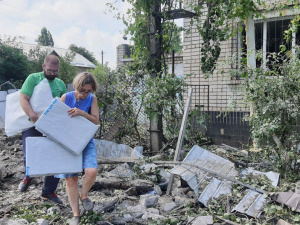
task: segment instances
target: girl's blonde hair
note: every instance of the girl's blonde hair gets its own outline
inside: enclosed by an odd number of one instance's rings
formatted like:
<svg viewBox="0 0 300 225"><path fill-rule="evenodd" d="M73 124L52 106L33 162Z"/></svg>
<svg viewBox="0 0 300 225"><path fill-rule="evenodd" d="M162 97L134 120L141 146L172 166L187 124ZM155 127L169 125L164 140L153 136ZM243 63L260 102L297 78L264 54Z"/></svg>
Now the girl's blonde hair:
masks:
<svg viewBox="0 0 300 225"><path fill-rule="evenodd" d="M82 72L82 73L77 74L73 81L73 86L75 90L79 91L85 84L89 84L92 85L92 89L94 93L97 91L97 83L95 77L90 73L86 72Z"/></svg>

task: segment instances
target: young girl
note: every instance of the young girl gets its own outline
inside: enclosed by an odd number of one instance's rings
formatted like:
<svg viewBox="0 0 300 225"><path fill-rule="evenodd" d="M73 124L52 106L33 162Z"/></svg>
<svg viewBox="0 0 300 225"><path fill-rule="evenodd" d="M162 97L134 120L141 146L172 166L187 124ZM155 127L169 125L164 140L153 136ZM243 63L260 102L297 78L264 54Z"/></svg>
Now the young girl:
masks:
<svg viewBox="0 0 300 225"><path fill-rule="evenodd" d="M83 207L86 211L92 210L94 206L93 202L88 198L88 193L95 181L97 173L97 151L92 138L91 140L82 152L83 156L83 163L84 177L81 191L80 196L78 190L78 174L66 174L58 175L57 177L66 179L66 190L73 214L73 217L69 224L79 224L80 219L79 200L80 199L82 203ZM94 123L98 124L99 120L99 116L96 95L95 97L92 93L96 92L97 88L97 84L95 79L93 75L86 72L84 72L77 75L73 80L73 84L75 91L66 93L61 97L61 101L72 108L67 112L71 117L82 116Z"/></svg>

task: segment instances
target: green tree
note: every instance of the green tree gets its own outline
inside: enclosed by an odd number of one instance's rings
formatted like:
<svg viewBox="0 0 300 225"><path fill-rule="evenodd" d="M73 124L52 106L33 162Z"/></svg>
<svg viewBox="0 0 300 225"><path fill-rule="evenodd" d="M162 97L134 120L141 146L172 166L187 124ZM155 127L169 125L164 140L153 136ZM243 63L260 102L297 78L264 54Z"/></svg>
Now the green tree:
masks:
<svg viewBox="0 0 300 225"><path fill-rule="evenodd" d="M73 79L75 76L77 72L75 67L71 65L71 63L74 58L75 54L74 53L70 53L63 56L59 56L60 62L60 64L58 78L62 79L66 84L72 83ZM48 55L48 51L42 49L40 45L30 49L29 53L27 54L26 55L28 59L29 71L27 75L31 73L35 73L41 71L42 71L42 65L44 62L45 57Z"/></svg>
<svg viewBox="0 0 300 225"><path fill-rule="evenodd" d="M26 78L28 74L29 70L29 66L27 58L22 52L19 48L7 45L7 44L0 40L0 84L6 82L4 81L9 81L13 83L19 88Z"/></svg>
<svg viewBox="0 0 300 225"><path fill-rule="evenodd" d="M163 32L163 44L166 52L168 53L172 51L179 52L181 52L183 48L181 36L181 31L182 33L184 29L182 27L178 27L173 21L168 21L164 23L162 28Z"/></svg>
<svg viewBox="0 0 300 225"><path fill-rule="evenodd" d="M45 57L49 54L48 53L47 51L42 49L41 46L37 45L36 47L30 49L29 53L27 54L25 53L28 59L29 67L29 74L31 73L35 73L41 71L42 71L42 65L44 62Z"/></svg>
<svg viewBox="0 0 300 225"><path fill-rule="evenodd" d="M74 53L69 53L62 57L58 57L60 58L60 62L58 78L62 79L65 83L66 84L71 84L73 81L73 79L77 73L77 71L75 67L71 65L72 60L74 59L75 55Z"/></svg>
<svg viewBox="0 0 300 225"><path fill-rule="evenodd" d="M79 47L74 44L71 44L69 47L70 50L83 56L90 61L96 65L99 64L95 57L94 57L93 53L87 50L87 49L83 47Z"/></svg>
<svg viewBox="0 0 300 225"><path fill-rule="evenodd" d="M45 46L49 46L53 47L54 46L54 42L51 34L50 31L48 31L46 27L44 27L41 29L41 33L35 41L40 45Z"/></svg>
<svg viewBox="0 0 300 225"><path fill-rule="evenodd" d="M98 97L99 103L99 107L103 107L109 105L113 103L113 98L112 100L113 95L111 93L115 92L114 91L114 87L117 83L117 78L115 73L109 68L107 64L104 65L98 64L95 69L90 71L96 78L98 82L99 86Z"/></svg>

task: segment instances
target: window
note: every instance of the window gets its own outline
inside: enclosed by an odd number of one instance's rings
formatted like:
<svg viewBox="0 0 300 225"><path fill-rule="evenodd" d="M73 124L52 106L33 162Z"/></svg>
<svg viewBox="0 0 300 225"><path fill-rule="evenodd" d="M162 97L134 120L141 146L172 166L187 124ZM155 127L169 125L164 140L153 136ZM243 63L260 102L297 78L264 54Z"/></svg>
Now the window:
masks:
<svg viewBox="0 0 300 225"><path fill-rule="evenodd" d="M284 31L289 28L290 22L292 17L288 18L275 18L262 21L255 21L254 28L254 34L249 34L255 36L255 50L259 50L263 53L261 59L256 59L256 67L264 66L270 68L268 69L273 70L274 61L275 63L280 65L283 61L285 56L280 54L281 51L280 45L285 45L287 50L293 50L294 45L300 45L300 31L293 35L293 39L291 43L287 43L284 37ZM238 44L238 48L243 50L239 50L239 55L243 57L244 53L244 47L246 43L244 35L244 30L239 37L240 42ZM279 54L278 56L274 58L275 53Z"/></svg>
<svg viewBox="0 0 300 225"><path fill-rule="evenodd" d="M275 62L281 64L284 56L280 57L280 47L281 45L285 45L287 50L292 50L292 43L287 43L284 37L284 31L288 29L290 23L290 19L278 19L278 20L258 22L255 23L255 50L261 50L263 54L262 60L256 60L257 67L261 66L262 64L272 70L272 62L277 61ZM274 58L272 53L277 53L279 56Z"/></svg>

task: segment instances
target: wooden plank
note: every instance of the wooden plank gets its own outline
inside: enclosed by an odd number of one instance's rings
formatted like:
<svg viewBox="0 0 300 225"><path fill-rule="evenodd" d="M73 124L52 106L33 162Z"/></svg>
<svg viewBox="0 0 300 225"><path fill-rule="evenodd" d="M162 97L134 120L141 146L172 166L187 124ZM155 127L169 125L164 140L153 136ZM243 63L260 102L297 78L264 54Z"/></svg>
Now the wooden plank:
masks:
<svg viewBox="0 0 300 225"><path fill-rule="evenodd" d="M110 128L108 132L108 133L105 134L102 139L104 140L111 141L112 141L114 137L119 130L122 126L125 121L124 117L123 116L119 116L121 117L118 117L114 123Z"/></svg>
<svg viewBox="0 0 300 225"><path fill-rule="evenodd" d="M190 87L188 93L187 101L185 107L183 118L181 125L181 126L177 143L174 159L174 162L176 162L180 159L180 155L183 142L183 138L185 133L186 125L187 120L192 97L193 89L194 88ZM169 195L170 195L174 179L174 175L172 174L171 173L168 185L166 194Z"/></svg>

